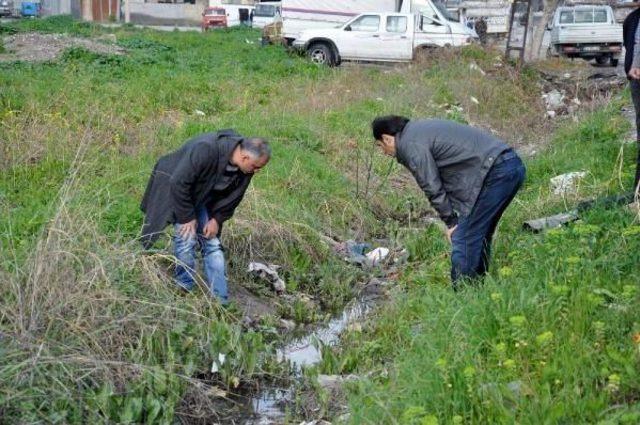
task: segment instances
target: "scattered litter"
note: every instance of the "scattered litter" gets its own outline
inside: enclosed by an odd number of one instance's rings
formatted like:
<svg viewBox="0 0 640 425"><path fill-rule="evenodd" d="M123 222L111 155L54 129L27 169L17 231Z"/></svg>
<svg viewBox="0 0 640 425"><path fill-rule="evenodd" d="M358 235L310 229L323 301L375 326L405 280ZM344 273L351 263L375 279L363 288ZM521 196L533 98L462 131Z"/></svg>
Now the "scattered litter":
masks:
<svg viewBox="0 0 640 425"><path fill-rule="evenodd" d="M374 267L378 265L389 256L390 250L385 247L379 247L372 250L370 244L356 242L352 240L348 240L344 244L340 244L336 247L336 251L345 255L344 260L348 262L368 267Z"/></svg>
<svg viewBox="0 0 640 425"><path fill-rule="evenodd" d="M586 176L586 172L582 171L577 172L572 172L556 176L550 179L551 186L554 194L557 195L564 195L576 192L579 181Z"/></svg>
<svg viewBox="0 0 640 425"><path fill-rule="evenodd" d="M377 97L376 100L378 101L382 101L385 100L381 97Z"/></svg>
<svg viewBox="0 0 640 425"><path fill-rule="evenodd" d="M546 105L547 110L556 110L564 106L564 102L565 96L564 94L557 90L552 90L549 92L545 93L541 96L544 100Z"/></svg>
<svg viewBox="0 0 640 425"><path fill-rule="evenodd" d="M564 76L564 78L571 78L571 74L569 73L565 73Z"/></svg>
<svg viewBox="0 0 640 425"><path fill-rule="evenodd" d="M472 96L470 96L471 101L476 104L477 104L481 103L479 101L476 97Z"/></svg>
<svg viewBox="0 0 640 425"><path fill-rule="evenodd" d="M215 373L219 372L220 368L224 364L226 359L226 355L221 353L218 354L218 359L213 361L211 369L211 373Z"/></svg>
<svg viewBox="0 0 640 425"><path fill-rule="evenodd" d="M486 74L486 72L479 67L475 62L473 62L469 65L469 69L478 71L481 75L485 76Z"/></svg>
<svg viewBox="0 0 640 425"><path fill-rule="evenodd" d="M205 112L196 109L194 112L194 114L200 116L204 116L206 115Z"/></svg>
<svg viewBox="0 0 640 425"><path fill-rule="evenodd" d="M368 265L373 267L379 264L389 255L390 251L387 247L379 247L371 251L366 254L365 255L368 261Z"/></svg>
<svg viewBox="0 0 640 425"><path fill-rule="evenodd" d="M245 38L245 43L248 44L254 44L254 42Z"/></svg>
<svg viewBox="0 0 640 425"><path fill-rule="evenodd" d="M553 228L578 220L581 213L597 206L607 208L627 205L634 200L634 193L625 193L625 194L609 196L605 197L585 200L578 203L576 209L563 213L537 219L527 221L523 223L523 229L538 232L546 229Z"/></svg>
<svg viewBox="0 0 640 425"><path fill-rule="evenodd" d="M531 220L524 222L523 227L525 230L529 230L535 232L539 232L546 229L555 228L569 223L578 220L579 216L577 210L573 210L568 212Z"/></svg>
<svg viewBox="0 0 640 425"><path fill-rule="evenodd" d="M254 276L267 281L270 282L274 290L279 294L284 293L286 289L285 282L278 276L277 270L280 266L271 264L267 265L257 262L251 262L248 267L248 272L253 274Z"/></svg>
<svg viewBox="0 0 640 425"><path fill-rule="evenodd" d="M313 420L308 422L304 421L299 424L300 425L331 425L331 422L330 422L323 420Z"/></svg>
<svg viewBox="0 0 640 425"><path fill-rule="evenodd" d="M547 110L546 113L547 117L551 118L555 118L556 116L556 112L553 110Z"/></svg>

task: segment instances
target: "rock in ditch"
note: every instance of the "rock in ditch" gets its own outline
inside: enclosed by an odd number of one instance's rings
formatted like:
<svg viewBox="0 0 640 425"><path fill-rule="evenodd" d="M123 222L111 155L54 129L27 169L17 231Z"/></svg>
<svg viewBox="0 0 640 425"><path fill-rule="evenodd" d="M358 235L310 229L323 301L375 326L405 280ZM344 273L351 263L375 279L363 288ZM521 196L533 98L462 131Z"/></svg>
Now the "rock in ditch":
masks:
<svg viewBox="0 0 640 425"><path fill-rule="evenodd" d="M359 378L355 375L319 375L317 379L320 386L324 389L328 391L333 391L340 390L341 386L346 382L352 382L357 380Z"/></svg>
<svg viewBox="0 0 640 425"><path fill-rule="evenodd" d="M280 319L279 328L284 330L287 331L291 331L295 329L297 324L293 321L284 319Z"/></svg>
<svg viewBox="0 0 640 425"><path fill-rule="evenodd" d="M285 283L279 276L277 272L280 266L271 264L267 265L257 262L250 262L248 268L248 272L254 276L261 279L269 282L272 286L276 293L281 294L285 293L286 288Z"/></svg>

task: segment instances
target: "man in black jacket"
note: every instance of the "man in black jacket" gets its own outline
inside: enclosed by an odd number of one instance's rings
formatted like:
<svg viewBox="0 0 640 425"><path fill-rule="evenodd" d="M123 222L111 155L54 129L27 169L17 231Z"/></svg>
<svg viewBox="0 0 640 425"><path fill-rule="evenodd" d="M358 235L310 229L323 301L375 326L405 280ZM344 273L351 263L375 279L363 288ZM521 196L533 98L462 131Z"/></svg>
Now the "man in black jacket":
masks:
<svg viewBox="0 0 640 425"><path fill-rule="evenodd" d="M166 226L172 222L176 230L173 239L176 260L176 282L187 291L194 287L195 249L198 244L202 252L204 273L210 292L224 304L228 302L224 255L219 237L223 223L231 217L243 197L253 175L266 165L271 155L269 144L262 138L245 138L231 130L223 130L216 133L206 133L192 139L176 151L160 158L155 166L145 192L141 205L145 218L142 234L143 245L147 248L151 246Z"/></svg>
<svg viewBox="0 0 640 425"><path fill-rule="evenodd" d="M638 154L636 164L636 171L633 188L637 193L640 180L640 27L639 23L640 19L640 9L637 9L628 15L623 24L623 40L626 52L625 55L625 71L630 82L630 88L632 99L636 113L636 123Z"/></svg>
<svg viewBox="0 0 640 425"><path fill-rule="evenodd" d="M398 116L377 117L372 123L373 137L386 155L393 156L410 171L447 227L446 236L452 244L452 263L451 278L456 290L461 279L481 277L488 272L492 236L503 213L524 181L525 168L521 160L511 148L487 132L450 121L438 120L411 120Z"/></svg>

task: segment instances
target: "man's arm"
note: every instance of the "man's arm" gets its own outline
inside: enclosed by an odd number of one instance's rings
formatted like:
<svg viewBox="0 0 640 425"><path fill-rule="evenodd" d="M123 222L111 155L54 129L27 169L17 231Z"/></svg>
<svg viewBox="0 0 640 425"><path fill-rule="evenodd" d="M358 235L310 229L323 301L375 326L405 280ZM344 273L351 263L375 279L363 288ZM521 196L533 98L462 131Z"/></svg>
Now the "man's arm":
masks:
<svg viewBox="0 0 640 425"><path fill-rule="evenodd" d="M219 233L224 222L233 216L235 210L240 203L244 196L245 192L249 185L251 178L248 177L224 199L217 202L211 207L212 211L209 211L211 217L216 220L218 227L218 233Z"/></svg>
<svg viewBox="0 0 640 425"><path fill-rule="evenodd" d="M177 223L181 224L188 223L196 219L194 200L192 198L192 192L193 186L197 179L205 170L212 157L209 146L203 143L199 143L192 148L189 152L182 157L172 175L170 181L170 195L173 199L174 211Z"/></svg>
<svg viewBox="0 0 640 425"><path fill-rule="evenodd" d="M439 171L431 153L428 150L426 154L421 154L411 159L408 165L418 184L428 198L432 206L438 213L442 221L444 221L449 229L457 225L458 219L457 215L453 209L449 198L441 182Z"/></svg>
<svg viewBox="0 0 640 425"><path fill-rule="evenodd" d="M633 58L631 68L640 68L640 25L638 25L634 35L634 43Z"/></svg>

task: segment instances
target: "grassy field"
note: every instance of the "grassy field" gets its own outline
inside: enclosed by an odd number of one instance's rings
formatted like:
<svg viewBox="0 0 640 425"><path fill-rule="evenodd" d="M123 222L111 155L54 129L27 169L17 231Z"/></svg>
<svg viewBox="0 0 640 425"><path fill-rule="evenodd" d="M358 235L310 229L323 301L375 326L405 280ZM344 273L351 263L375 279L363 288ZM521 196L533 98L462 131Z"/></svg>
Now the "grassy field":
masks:
<svg viewBox="0 0 640 425"><path fill-rule="evenodd" d="M60 18L0 25L0 34L36 31L100 38L111 32L126 55L102 55L80 48L67 49L58 60L45 63L0 63L0 357L0 423L160 422L226 420L237 407L220 404L221 394L231 394L259 379L285 375L274 359L277 315L305 322L341 306L354 295L356 282L366 279L362 272L341 262L321 240L325 235L338 240L384 237L408 247L412 258L399 278L401 290L363 331L346 334L342 350L326 351L321 371L335 373L357 372L370 377L349 388L352 423L582 423L603 420L637 422L639 351L632 338L639 330L637 274L639 235L637 215L621 208L596 208L571 227L534 236L519 231L521 220L562 210L576 199L558 200L549 192L548 177L577 169L589 171L579 197L616 192L631 182L633 147L620 145L628 124L617 113L618 102L557 127L545 120L535 70L517 73L496 54L471 47L398 67L318 68L276 46L261 48L255 30L236 30L201 33L164 33L131 28L105 29ZM396 165L372 153L369 122L380 113L442 117L484 126L522 149L550 147L527 163L530 177L508 214L497 241L495 271L483 287L454 295L448 288L447 246L439 230L420 221L430 210L412 180ZM246 287L274 309L253 330L242 329L243 305L222 312L201 293L184 296L174 290L167 274L171 262L166 239L154 253L142 253L136 240L141 224L139 201L155 159L198 133L228 127L272 140L275 158L256 179L223 236L230 264L231 287ZM282 264L291 298L281 301L243 272L249 259ZM221 351L229 356L216 387L197 380Z"/></svg>
<svg viewBox="0 0 640 425"><path fill-rule="evenodd" d="M640 422L640 331L638 274L640 234L638 210L597 207L587 212L577 223L537 235L521 231L521 223L528 218L562 212L567 207L550 196L548 178L567 170L588 170L588 178L579 192L584 196L621 192L621 183L628 186L632 169L622 158L631 147L620 147L627 126L620 118L618 102L557 133L549 150L528 163L528 180L515 204L507 213L497 239L494 271L483 286L453 294L441 272L448 267L444 242L438 242L439 232L432 229L417 231L410 244L412 264L399 277L407 290L369 322L369 326L345 336L342 350L326 351L321 373L359 373L370 377L350 387L351 423L498 423L547 424L568 423L634 424Z"/></svg>

